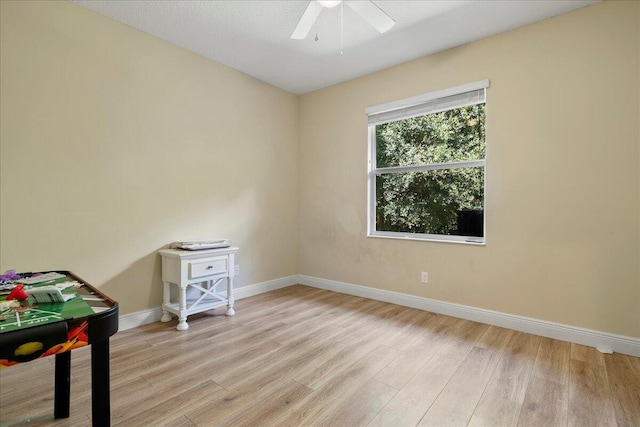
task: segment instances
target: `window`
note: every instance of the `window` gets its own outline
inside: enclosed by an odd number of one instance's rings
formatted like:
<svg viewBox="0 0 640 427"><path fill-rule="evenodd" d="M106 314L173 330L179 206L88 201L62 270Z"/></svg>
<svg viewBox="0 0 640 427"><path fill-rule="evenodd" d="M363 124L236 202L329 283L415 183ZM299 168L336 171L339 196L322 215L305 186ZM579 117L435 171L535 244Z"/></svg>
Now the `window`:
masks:
<svg viewBox="0 0 640 427"><path fill-rule="evenodd" d="M369 192L368 236L478 243L484 243L485 143L485 91L490 83L486 80L369 108L365 111L369 119Z"/></svg>

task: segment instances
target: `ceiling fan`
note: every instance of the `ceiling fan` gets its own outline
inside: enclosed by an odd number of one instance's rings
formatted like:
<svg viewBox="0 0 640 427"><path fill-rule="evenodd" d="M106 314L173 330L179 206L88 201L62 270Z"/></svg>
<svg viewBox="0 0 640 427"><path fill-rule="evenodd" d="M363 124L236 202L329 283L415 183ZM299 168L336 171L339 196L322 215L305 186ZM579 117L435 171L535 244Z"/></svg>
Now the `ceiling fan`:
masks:
<svg viewBox="0 0 640 427"><path fill-rule="evenodd" d="M291 36L292 39L305 39L316 21L318 15L324 7L331 8L339 5L342 3L346 4L381 33L388 31L396 22L391 18L370 0L312 0L302 16Z"/></svg>

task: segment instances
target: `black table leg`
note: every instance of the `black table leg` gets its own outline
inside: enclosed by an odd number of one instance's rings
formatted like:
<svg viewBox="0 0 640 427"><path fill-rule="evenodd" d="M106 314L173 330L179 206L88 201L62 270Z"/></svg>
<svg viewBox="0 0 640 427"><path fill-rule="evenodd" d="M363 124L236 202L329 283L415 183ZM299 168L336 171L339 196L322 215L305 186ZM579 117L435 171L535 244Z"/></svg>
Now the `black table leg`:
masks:
<svg viewBox="0 0 640 427"><path fill-rule="evenodd" d="M54 403L54 418L68 418L70 414L70 378L71 356L71 351L55 354L55 380Z"/></svg>
<svg viewBox="0 0 640 427"><path fill-rule="evenodd" d="M98 342L91 343L91 366L92 388L92 423L94 427L99 426L110 426L110 374L109 351L109 338Z"/></svg>

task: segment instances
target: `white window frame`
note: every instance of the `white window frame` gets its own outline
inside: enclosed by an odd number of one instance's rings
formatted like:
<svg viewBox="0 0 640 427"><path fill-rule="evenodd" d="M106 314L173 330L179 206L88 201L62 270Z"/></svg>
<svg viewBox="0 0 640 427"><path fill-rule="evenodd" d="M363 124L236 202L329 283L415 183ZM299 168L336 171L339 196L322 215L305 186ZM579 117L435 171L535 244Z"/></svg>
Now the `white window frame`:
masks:
<svg viewBox="0 0 640 427"><path fill-rule="evenodd" d="M468 161L433 164L377 168L376 163L376 134L375 130L377 125L423 115L486 102L486 90L489 86L489 79L471 83L371 107L365 109L368 119L368 208L367 223L368 237L373 237L447 242L486 245L486 215L483 215L483 237L394 232L376 230L376 176L385 173L395 173L482 166L484 173L484 190L483 211L486 212L486 151L484 159Z"/></svg>

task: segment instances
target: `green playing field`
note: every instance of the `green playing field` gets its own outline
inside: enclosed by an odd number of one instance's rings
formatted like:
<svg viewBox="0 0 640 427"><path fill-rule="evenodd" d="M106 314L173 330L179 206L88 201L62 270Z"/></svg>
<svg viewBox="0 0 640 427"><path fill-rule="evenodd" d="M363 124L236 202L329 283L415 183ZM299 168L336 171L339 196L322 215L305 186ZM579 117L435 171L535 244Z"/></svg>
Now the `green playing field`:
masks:
<svg viewBox="0 0 640 427"><path fill-rule="evenodd" d="M59 321L64 319L85 317L94 313L100 310L100 300L91 295L83 288L76 289L73 285L61 291L64 294L76 293L76 297L69 300L63 303L36 303L29 300L22 302L20 308L14 309L10 309L0 312L0 332L6 332L18 329ZM32 285L33 287L54 285L76 280L74 278L65 276L66 277L36 285Z"/></svg>

